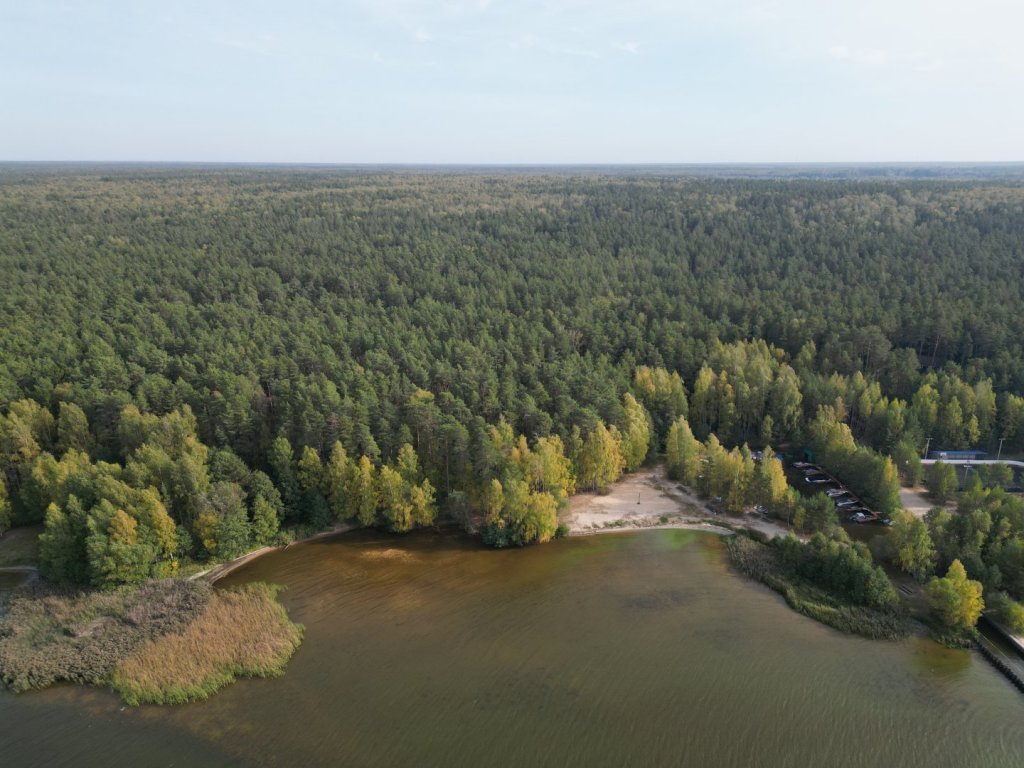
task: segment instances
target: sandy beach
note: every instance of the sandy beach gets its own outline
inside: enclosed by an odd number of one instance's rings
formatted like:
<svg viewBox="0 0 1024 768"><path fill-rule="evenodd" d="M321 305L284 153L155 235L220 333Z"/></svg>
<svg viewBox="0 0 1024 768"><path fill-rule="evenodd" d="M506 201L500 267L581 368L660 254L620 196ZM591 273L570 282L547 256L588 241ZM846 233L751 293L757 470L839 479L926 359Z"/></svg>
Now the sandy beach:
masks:
<svg viewBox="0 0 1024 768"><path fill-rule="evenodd" d="M635 529L666 528L686 528L724 534L732 533L732 529L745 528L760 531L770 537L789 534L790 530L776 523L749 515L738 517L714 512L700 499L678 483L667 478L663 464L656 464L627 475L613 485L607 494L579 493L571 498L568 510L564 514L564 522L570 526L571 535L585 535Z"/></svg>

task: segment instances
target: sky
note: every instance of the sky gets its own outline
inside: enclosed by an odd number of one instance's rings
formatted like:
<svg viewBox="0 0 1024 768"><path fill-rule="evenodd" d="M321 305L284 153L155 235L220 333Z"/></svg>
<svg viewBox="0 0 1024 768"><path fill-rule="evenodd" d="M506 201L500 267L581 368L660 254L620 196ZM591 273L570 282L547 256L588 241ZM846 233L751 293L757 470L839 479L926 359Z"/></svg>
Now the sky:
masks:
<svg viewBox="0 0 1024 768"><path fill-rule="evenodd" d="M0 0L0 160L82 160L466 164L980 161L1024 161L1024 2L1020 0L472 0L246 0L81 0Z"/></svg>

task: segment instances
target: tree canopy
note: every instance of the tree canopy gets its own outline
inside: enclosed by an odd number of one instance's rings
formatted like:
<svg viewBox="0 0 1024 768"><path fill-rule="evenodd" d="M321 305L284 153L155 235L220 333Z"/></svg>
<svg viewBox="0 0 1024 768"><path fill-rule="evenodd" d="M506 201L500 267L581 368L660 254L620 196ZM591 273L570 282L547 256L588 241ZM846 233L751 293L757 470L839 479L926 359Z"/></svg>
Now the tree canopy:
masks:
<svg viewBox="0 0 1024 768"><path fill-rule="evenodd" d="M896 180L829 181L690 178L676 175L460 174L318 170L165 168L42 170L0 169L0 316L0 525L44 522L47 569L58 578L108 583L162 573L183 557L215 559L276 540L281 526L303 531L351 519L401 532L452 515L500 545L543 541L555 534L558 511L575 490L599 491L664 449L670 473L739 511L752 504L813 529L830 527L829 515L784 491L773 457L757 466L748 447L786 444L812 447L823 464L880 512L899 509L899 472L913 479L919 447L1024 449L1024 318L1019 260L1024 231L1024 186L1013 180L966 183ZM962 542L964 567L1016 598L1018 521L988 499L978 504L1009 527L1005 537L977 528L985 543Z"/></svg>

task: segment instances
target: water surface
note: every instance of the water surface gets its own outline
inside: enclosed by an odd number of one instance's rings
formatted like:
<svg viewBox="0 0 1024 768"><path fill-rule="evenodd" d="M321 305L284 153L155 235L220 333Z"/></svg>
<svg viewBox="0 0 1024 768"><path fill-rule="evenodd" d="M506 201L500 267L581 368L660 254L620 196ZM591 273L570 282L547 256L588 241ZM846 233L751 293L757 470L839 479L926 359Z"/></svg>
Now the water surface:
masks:
<svg viewBox="0 0 1024 768"><path fill-rule="evenodd" d="M849 637L793 613L772 593L729 572L718 537L672 530L600 535L514 551L485 551L473 540L446 533L421 533L403 538L362 532L290 548L259 559L222 583L269 580L288 587L281 597L293 618L306 626L305 641L282 679L239 682L208 702L176 708L124 709L111 694L68 687L22 696L0 695L0 761L4 766L59 765L646 766L1024 766L1024 698L975 654L942 649L923 639L888 644Z"/></svg>

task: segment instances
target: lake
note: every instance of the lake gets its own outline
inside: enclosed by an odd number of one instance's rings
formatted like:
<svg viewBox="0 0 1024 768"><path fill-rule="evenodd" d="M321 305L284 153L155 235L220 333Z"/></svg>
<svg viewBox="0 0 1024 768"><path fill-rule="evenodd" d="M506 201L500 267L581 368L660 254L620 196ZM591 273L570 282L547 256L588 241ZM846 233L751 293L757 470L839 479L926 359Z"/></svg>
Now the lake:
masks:
<svg viewBox="0 0 1024 768"><path fill-rule="evenodd" d="M890 644L846 636L790 611L777 595L730 572L720 538L680 529L573 538L521 550L487 551L474 539L448 532L421 532L401 538L363 531L291 547L258 559L221 582L223 587L262 579L287 586L281 597L293 619L305 625L305 640L282 679L241 681L206 702L175 708L126 708L108 692L67 686L20 696L0 692L0 763L6 767L38 765L557 766L1024 766L1024 697L975 653L947 650L921 638Z"/></svg>

